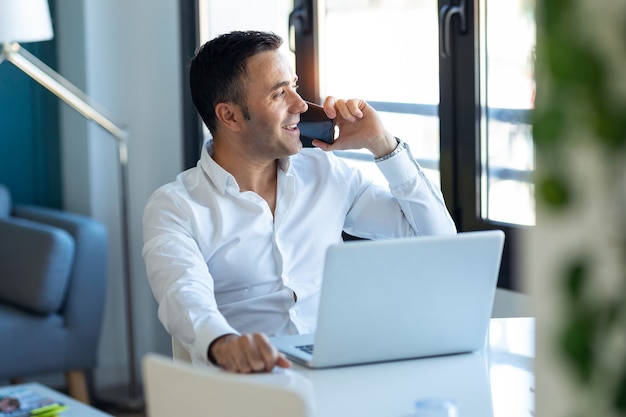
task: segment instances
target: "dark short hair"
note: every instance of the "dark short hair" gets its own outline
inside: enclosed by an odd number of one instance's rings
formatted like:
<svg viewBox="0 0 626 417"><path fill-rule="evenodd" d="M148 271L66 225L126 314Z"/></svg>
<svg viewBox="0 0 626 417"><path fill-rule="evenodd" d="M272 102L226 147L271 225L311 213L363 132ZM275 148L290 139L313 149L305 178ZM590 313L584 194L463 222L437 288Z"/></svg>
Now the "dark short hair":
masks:
<svg viewBox="0 0 626 417"><path fill-rule="evenodd" d="M245 86L243 82L247 76L246 71L247 59L260 52L276 50L283 44L283 38L271 32L249 31L235 31L220 35L206 43L198 49L190 64L190 86L192 99L195 107L209 130L214 134L216 127L215 105L222 102L229 102L240 106L243 110L245 118L249 118Z"/></svg>

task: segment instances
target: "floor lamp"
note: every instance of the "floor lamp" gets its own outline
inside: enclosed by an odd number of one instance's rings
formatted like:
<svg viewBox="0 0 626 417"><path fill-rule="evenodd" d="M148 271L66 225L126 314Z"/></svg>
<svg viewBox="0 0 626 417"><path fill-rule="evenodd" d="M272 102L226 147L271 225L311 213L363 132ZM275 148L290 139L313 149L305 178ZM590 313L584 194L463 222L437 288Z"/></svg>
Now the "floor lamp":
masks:
<svg viewBox="0 0 626 417"><path fill-rule="evenodd" d="M130 232L128 192L128 161L127 132L108 118L103 111L98 109L86 95L68 81L22 47L18 42L31 42L49 40L53 38L53 32L47 0L0 0L0 42L2 46L0 57L0 64L5 60L10 62L74 109L86 118L93 121L110 133L116 139L118 150L118 159L120 171L120 200L121 204L123 260L126 317L127 321L127 350L129 365L129 391L125 406L133 408L142 406L141 394L138 385L135 356L134 323L132 307L132 286L130 260Z"/></svg>

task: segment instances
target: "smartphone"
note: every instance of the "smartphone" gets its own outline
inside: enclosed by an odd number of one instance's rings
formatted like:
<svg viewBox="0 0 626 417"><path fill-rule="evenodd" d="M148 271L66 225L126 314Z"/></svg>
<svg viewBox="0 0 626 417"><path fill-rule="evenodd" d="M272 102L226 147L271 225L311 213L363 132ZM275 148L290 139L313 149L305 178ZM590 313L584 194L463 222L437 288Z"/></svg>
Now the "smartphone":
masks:
<svg viewBox="0 0 626 417"><path fill-rule="evenodd" d="M326 115L322 106L307 101L308 110L300 115L300 122L298 125L300 132L301 140L304 142L309 142L313 139L318 139L327 143L332 144L335 138L335 119L330 119Z"/></svg>

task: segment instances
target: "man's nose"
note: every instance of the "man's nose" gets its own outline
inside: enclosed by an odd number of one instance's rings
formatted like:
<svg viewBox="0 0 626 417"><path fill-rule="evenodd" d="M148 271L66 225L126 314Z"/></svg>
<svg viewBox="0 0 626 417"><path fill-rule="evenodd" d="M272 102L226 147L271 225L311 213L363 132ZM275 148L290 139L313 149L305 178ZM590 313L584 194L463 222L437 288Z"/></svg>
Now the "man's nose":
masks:
<svg viewBox="0 0 626 417"><path fill-rule="evenodd" d="M302 98L297 92L295 95L296 101L294 104L295 113L303 113L307 111L308 107L307 103Z"/></svg>

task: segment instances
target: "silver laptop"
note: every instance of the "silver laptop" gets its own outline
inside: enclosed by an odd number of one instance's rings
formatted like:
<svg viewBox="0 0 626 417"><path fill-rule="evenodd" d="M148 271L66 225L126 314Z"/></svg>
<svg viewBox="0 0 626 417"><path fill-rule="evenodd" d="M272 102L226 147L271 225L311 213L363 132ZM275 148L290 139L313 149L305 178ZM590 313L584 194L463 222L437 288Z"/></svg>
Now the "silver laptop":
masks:
<svg viewBox="0 0 626 417"><path fill-rule="evenodd" d="M329 247L327 254L319 308L316 333L271 337L273 345L296 362L312 368L321 368L462 353L482 349L485 345L498 277L505 234L500 230L461 233L450 236L421 237L370 241L353 241Z"/></svg>

